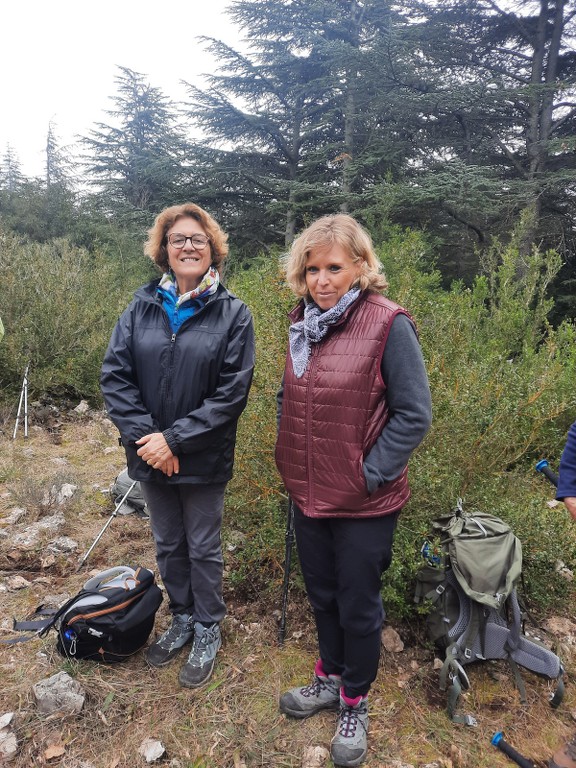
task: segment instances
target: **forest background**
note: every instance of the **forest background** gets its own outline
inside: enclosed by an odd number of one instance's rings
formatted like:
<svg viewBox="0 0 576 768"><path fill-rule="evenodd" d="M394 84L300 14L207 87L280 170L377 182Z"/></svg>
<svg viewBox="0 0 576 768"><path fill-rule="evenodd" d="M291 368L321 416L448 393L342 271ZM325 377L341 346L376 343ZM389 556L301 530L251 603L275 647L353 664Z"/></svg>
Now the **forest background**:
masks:
<svg viewBox="0 0 576 768"><path fill-rule="evenodd" d="M13 151L7 147L0 164L0 241L1 313L7 334L0 345L0 397L6 414L14 409L28 363L31 403L89 402L101 407L97 378L111 329L137 286L155 274L141 252L146 230L162 207L192 199L210 211L230 235L231 253L225 282L252 308L257 328L257 367L249 404L241 423L235 479L228 490L228 515L249 541L232 574L247 596L259 594L277 577L283 551L285 500L273 460L275 429L274 397L282 372L291 296L282 282L278 258L301 228L324 212L348 211L370 230L391 284L389 295L409 309L417 320L433 393L434 426L411 463L412 498L398 536L396 558L383 589L391 615L408 618L413 610L410 591L422 539L432 518L454 506L458 498L506 518L522 540L528 585L535 607L542 612L571 605L572 587L557 569L558 561L576 567L576 538L563 511L543 509L542 479L532 469L542 456L558 461L569 424L576 419L575 277L576 273L576 10L565 0L520 0L500 6L491 0L392 3L381 0L235 0L228 11L243 41L242 52L212 38L196 41L221 62L203 89L189 84L185 103L173 103L142 74L120 67L108 122L96 124L82 140L82 155L71 157L59 143L54 126L48 125L44 177L26 178Z"/></svg>

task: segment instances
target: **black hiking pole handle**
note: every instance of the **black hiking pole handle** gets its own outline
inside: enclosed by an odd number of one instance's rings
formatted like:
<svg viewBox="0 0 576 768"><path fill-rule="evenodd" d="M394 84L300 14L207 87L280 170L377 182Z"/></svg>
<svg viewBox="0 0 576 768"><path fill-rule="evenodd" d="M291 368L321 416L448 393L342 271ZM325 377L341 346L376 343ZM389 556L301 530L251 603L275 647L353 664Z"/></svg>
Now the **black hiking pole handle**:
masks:
<svg viewBox="0 0 576 768"><path fill-rule="evenodd" d="M548 462L546 459L542 459L535 464L535 469L545 475L552 484L557 487L558 483L558 475L551 470Z"/></svg>
<svg viewBox="0 0 576 768"><path fill-rule="evenodd" d="M491 743L499 749L522 768L535 768L534 763L523 756L504 740L500 731L492 737Z"/></svg>
<svg viewBox="0 0 576 768"><path fill-rule="evenodd" d="M294 527L294 508L292 499L290 497L289 502L285 540L285 556L282 603L281 615L279 625L278 644L282 646L285 638L290 575L292 555L292 551L295 538Z"/></svg>

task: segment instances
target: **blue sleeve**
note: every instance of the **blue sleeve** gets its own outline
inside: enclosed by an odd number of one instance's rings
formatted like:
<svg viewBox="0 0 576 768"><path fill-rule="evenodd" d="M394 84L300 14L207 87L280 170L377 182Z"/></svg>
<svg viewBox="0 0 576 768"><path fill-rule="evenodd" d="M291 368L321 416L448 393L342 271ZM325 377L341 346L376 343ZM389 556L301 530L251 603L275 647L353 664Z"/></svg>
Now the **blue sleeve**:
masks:
<svg viewBox="0 0 576 768"><path fill-rule="evenodd" d="M576 497L576 421L571 426L568 432L567 439L561 458L559 469L559 477L556 495L556 499L561 500L567 497Z"/></svg>

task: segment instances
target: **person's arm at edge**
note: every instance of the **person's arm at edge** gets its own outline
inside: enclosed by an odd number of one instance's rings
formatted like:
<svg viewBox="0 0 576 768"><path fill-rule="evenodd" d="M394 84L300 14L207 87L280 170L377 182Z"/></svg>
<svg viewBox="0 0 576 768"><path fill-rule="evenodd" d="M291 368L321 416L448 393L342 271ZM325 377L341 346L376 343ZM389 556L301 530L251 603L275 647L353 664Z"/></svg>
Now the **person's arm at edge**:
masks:
<svg viewBox="0 0 576 768"><path fill-rule="evenodd" d="M556 499L563 501L573 519L576 520L576 422L574 422L569 429L565 446L563 450L560 462L558 483L556 495Z"/></svg>

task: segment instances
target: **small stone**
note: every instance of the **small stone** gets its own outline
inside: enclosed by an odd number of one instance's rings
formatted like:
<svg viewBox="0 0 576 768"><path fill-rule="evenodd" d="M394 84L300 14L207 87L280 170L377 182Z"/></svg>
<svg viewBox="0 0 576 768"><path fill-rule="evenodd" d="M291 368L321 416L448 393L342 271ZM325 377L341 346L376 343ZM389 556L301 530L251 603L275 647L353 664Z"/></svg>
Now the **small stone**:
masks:
<svg viewBox="0 0 576 768"><path fill-rule="evenodd" d="M382 643L384 647L388 652L397 653L404 651L404 644L399 635L392 627L386 626L382 633Z"/></svg>
<svg viewBox="0 0 576 768"><path fill-rule="evenodd" d="M327 749L322 746L310 746L305 749L302 758L302 768L322 768L326 765L330 755Z"/></svg>
<svg viewBox="0 0 576 768"><path fill-rule="evenodd" d="M8 578L6 582L9 591L15 591L26 588L31 586L31 582L27 580L24 577L17 575Z"/></svg>
<svg viewBox="0 0 576 768"><path fill-rule="evenodd" d="M52 714L58 712L69 714L77 714L82 710L85 699L85 695L81 685L65 672L60 672L45 680L35 684L33 690L38 706L39 711L45 714Z"/></svg>
<svg viewBox="0 0 576 768"><path fill-rule="evenodd" d="M139 754L143 756L148 763L154 762L162 757L165 753L165 747L160 741L150 738L146 738L139 747Z"/></svg>

